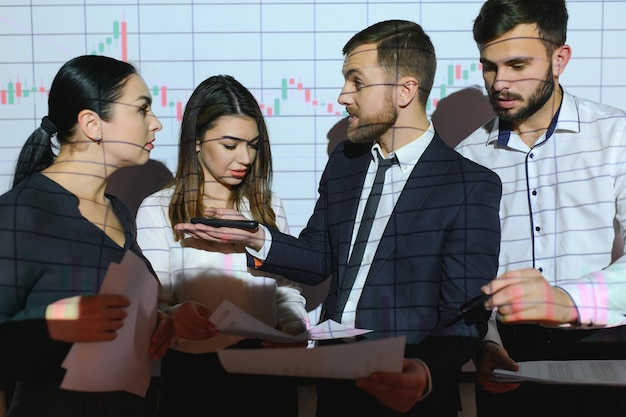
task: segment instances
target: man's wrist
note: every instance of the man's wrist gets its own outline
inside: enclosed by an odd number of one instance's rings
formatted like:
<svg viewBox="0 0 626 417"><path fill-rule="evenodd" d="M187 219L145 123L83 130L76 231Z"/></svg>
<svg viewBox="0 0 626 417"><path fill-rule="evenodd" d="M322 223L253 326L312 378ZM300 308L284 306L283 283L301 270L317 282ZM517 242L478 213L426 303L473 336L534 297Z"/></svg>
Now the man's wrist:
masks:
<svg viewBox="0 0 626 417"><path fill-rule="evenodd" d="M555 303L557 306L561 306L562 311L557 320L559 320L562 324L569 325L576 327L580 326L580 322L579 317L578 310L574 301L570 295L563 289L558 287L554 287L555 297L556 298Z"/></svg>
<svg viewBox="0 0 626 417"><path fill-rule="evenodd" d="M432 377L428 366L425 362L420 359L416 358L413 358L414 361L424 367L427 374L427 383L418 400L419 401L421 401L425 399L432 391Z"/></svg>

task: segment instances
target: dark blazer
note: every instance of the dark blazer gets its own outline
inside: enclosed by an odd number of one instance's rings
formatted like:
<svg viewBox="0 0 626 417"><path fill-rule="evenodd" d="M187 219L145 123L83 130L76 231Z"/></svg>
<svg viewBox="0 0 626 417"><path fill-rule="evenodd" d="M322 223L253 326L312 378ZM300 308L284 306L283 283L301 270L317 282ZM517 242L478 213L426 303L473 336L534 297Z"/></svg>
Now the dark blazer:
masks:
<svg viewBox="0 0 626 417"><path fill-rule="evenodd" d="M462 321L446 328L445 323L458 313L462 304L480 293L480 288L496 276L500 243L499 206L501 194L501 181L495 173L463 157L451 148L436 134L411 173L389 220L375 255L357 309L355 327L374 330L367 338L383 338L401 335L407 336L407 356L420 358L429 366L433 379L432 395L436 396L438 384L452 380L457 387L460 368L471 356L472 350L483 336L488 313L480 317L480 326L470 325ZM319 185L319 197L313 214L298 238L271 230L272 244L267 258L259 268L280 274L299 283L315 285L331 276L329 291L323 307L326 318L339 318L335 311L338 291L344 278L359 199L371 156L371 144L356 144L346 141L337 146L329 159ZM255 265L250 257L249 266Z"/></svg>

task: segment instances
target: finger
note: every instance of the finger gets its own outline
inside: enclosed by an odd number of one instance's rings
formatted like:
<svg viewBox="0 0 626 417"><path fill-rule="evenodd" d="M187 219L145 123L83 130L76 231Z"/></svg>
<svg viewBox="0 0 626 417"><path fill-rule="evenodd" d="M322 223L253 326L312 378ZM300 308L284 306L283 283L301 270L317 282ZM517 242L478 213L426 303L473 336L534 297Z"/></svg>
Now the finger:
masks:
<svg viewBox="0 0 626 417"><path fill-rule="evenodd" d="M202 313L198 311L188 312L187 311L181 316L178 315L174 317L174 323L177 323L182 326L195 329L206 329L212 332L216 330L214 324L206 318L201 315Z"/></svg>
<svg viewBox="0 0 626 417"><path fill-rule="evenodd" d="M159 317L157 325L153 333L151 338L153 341L165 339L170 339L172 335L173 331L173 322L172 318L163 313L159 313Z"/></svg>
<svg viewBox="0 0 626 417"><path fill-rule="evenodd" d="M510 286L518 284L522 281L520 277L512 271L511 273L507 273L503 274L492 280L481 289L483 293L488 294L495 294Z"/></svg>
<svg viewBox="0 0 626 417"><path fill-rule="evenodd" d="M491 382L482 384L483 389L489 392L498 394L499 393L503 393L515 390L522 385L518 383L514 384L513 383Z"/></svg>
<svg viewBox="0 0 626 417"><path fill-rule="evenodd" d="M497 309L504 308L515 309L524 308L523 304L524 302L524 285L517 283L513 283L502 288L493 293L492 295L486 303L488 309L499 308Z"/></svg>
<svg viewBox="0 0 626 417"><path fill-rule="evenodd" d="M117 332L115 331L108 331L106 332L101 332L92 339L89 341L111 341L117 338Z"/></svg>
<svg viewBox="0 0 626 417"><path fill-rule="evenodd" d="M78 305L78 319L84 319L96 321L112 321L123 320L127 315L126 308L128 304L128 300L126 297L115 295L98 295L94 296L90 296L80 297L80 301Z"/></svg>
<svg viewBox="0 0 626 417"><path fill-rule="evenodd" d="M222 242L221 238L213 236L213 233L217 234L219 237L220 233L216 232L209 233L208 231L192 230L191 230L186 233L198 239L215 242ZM208 227L212 227L210 226L205 226Z"/></svg>
<svg viewBox="0 0 626 417"><path fill-rule="evenodd" d="M157 338L153 338L151 344L149 348L149 352L153 359L159 359L164 356L169 346L171 339L163 337L159 337Z"/></svg>
<svg viewBox="0 0 626 417"><path fill-rule="evenodd" d="M212 312L208 307L202 304L196 303L194 305L196 311L198 315L204 319L208 319L210 316Z"/></svg>
<svg viewBox="0 0 626 417"><path fill-rule="evenodd" d="M124 320L128 315L128 314L125 308L115 307L108 307L104 312L104 318L109 321L114 322L119 322Z"/></svg>
<svg viewBox="0 0 626 417"><path fill-rule="evenodd" d="M205 326L191 326L187 323L177 323L175 320L174 326L174 330L176 334L180 337L187 339L194 340L200 340L209 338L214 336L219 335L219 332Z"/></svg>
<svg viewBox="0 0 626 417"><path fill-rule="evenodd" d="M100 294L99 296L105 306L110 307L128 307L130 304L130 300L126 296L119 294Z"/></svg>
<svg viewBox="0 0 626 417"><path fill-rule="evenodd" d="M197 225L189 223L179 223L174 226L174 227L177 231L186 232L184 233L192 234L197 231Z"/></svg>

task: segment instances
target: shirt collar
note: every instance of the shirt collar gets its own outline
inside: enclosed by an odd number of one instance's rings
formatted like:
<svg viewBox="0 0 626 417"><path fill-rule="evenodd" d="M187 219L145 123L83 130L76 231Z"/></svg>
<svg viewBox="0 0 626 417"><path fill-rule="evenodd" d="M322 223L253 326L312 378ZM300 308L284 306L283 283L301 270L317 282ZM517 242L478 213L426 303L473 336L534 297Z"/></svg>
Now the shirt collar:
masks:
<svg viewBox="0 0 626 417"><path fill-rule="evenodd" d="M434 137L434 128L431 120L429 120L429 128L414 140L390 153L386 158L391 158L395 157L403 173L413 168ZM376 151L380 152L381 156L383 154L382 150L378 142L375 142L371 149L372 159L376 160L377 156Z"/></svg>
<svg viewBox="0 0 626 417"><path fill-rule="evenodd" d="M559 108L555 114L549 126L545 136L545 140L549 139L553 134L557 130L577 133L580 132L580 119L575 98L571 95L563 88L563 99ZM501 145L507 146L511 135L511 132L509 123L496 118L488 139L488 145L496 141Z"/></svg>

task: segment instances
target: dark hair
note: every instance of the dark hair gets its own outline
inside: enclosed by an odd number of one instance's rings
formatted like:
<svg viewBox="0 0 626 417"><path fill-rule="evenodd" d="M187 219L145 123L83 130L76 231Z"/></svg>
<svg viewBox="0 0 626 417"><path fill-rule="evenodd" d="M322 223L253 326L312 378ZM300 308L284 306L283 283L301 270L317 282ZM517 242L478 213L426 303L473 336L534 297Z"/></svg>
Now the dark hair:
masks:
<svg viewBox="0 0 626 417"><path fill-rule="evenodd" d="M52 137L56 135L57 142L61 145L69 143L75 131L79 112L85 109L95 111L103 120L109 121L112 113L111 106L122 94L122 89L130 76L138 72L132 64L108 57L96 55L83 55L75 58L65 63L58 71L53 81L49 92L48 103L48 114L41 126L36 129L29 137L23 146L18 158L14 175L13 187L33 173L40 171L51 165L56 157L53 150Z"/></svg>
<svg viewBox="0 0 626 417"><path fill-rule="evenodd" d="M568 16L565 0L486 0L473 24L473 33L474 39L479 46L484 45L510 31L520 24L536 24L539 35L546 45L548 56L551 56L555 49L565 44L566 40Z"/></svg>
<svg viewBox="0 0 626 417"><path fill-rule="evenodd" d="M232 190L229 203L233 204L234 208L239 209L244 198L248 199L253 218L268 226L275 226L276 222L275 214L271 206L271 191L272 161L267 127L257 101L249 90L231 76L227 75L219 75L208 78L198 85L187 102L182 120L178 153L178 166L174 181L174 193L168 209L172 227L178 223L187 222L194 217L202 217L204 212L203 197L204 174L198 159L196 149L197 141L209 130L215 127L222 116L243 116L253 119L256 123L259 133L258 151L248 173L240 184ZM178 234L174 229L174 234L178 239Z"/></svg>
<svg viewBox="0 0 626 417"><path fill-rule="evenodd" d="M342 50L345 57L362 44L374 43L377 45L378 61L381 66L386 69L387 73L394 76L394 81L406 75L414 76L419 81L419 91L418 100L425 106L433 84L436 70L436 57L434 47L429 37L424 31L421 26L414 22L403 20L387 20L375 24L354 35L346 44Z"/></svg>

